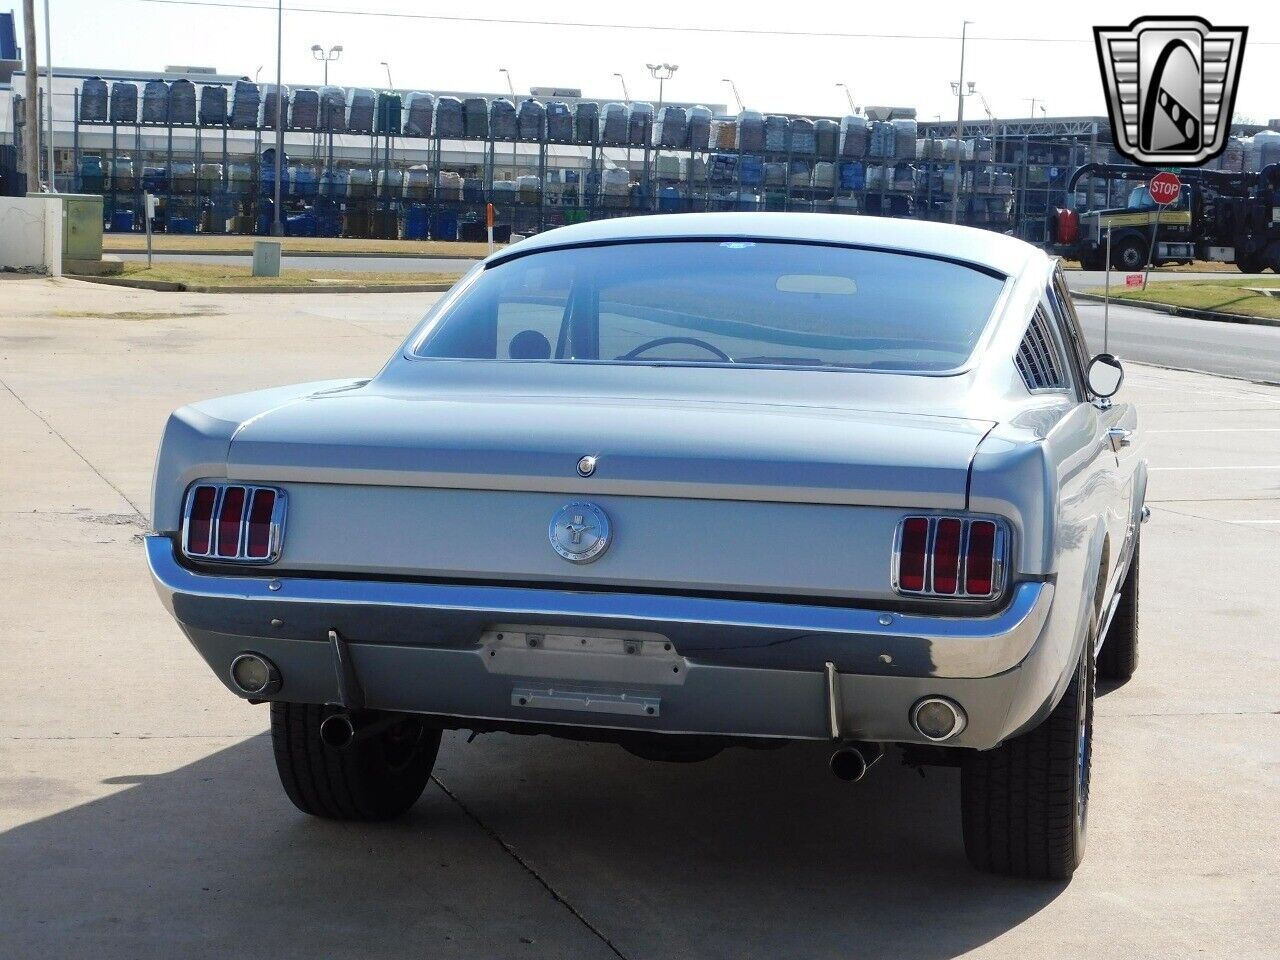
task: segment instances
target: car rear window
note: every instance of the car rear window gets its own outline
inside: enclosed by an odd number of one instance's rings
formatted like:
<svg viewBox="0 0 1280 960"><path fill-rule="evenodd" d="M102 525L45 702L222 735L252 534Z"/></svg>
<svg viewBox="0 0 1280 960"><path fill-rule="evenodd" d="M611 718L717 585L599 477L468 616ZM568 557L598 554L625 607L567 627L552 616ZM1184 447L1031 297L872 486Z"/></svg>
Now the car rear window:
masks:
<svg viewBox="0 0 1280 960"><path fill-rule="evenodd" d="M943 371L963 365L977 344L1003 288L1004 279L974 267L935 258L890 251L796 243L713 241L636 242L539 252L487 267L454 303L433 321L413 351L418 357L517 361L828 367L906 371Z"/></svg>

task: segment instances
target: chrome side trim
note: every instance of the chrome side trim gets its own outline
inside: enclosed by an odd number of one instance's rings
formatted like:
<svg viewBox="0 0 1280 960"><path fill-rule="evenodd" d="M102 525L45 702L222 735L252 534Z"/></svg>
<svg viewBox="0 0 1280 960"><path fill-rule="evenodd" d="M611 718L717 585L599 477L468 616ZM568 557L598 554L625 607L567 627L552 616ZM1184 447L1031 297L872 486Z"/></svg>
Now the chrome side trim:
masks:
<svg viewBox="0 0 1280 960"><path fill-rule="evenodd" d="M800 651L815 643L834 643L831 652L869 664L894 663L881 669L901 676L902 664L917 663L918 675L941 677L987 677L1009 670L1021 662L1033 648L1047 620L1056 590L1050 581L1028 581L1013 586L1007 604L997 614L941 616L888 612L883 609L633 593L580 592L532 587L233 575L194 572L178 562L172 541L161 534L146 537L148 561L160 596L169 611L186 627L249 636L276 636L279 628L268 625L274 617L293 625L320 621L314 639L324 641L337 612L377 623L381 641L426 646L424 636L433 631L456 641L467 634L478 638L493 623L566 623L625 630L651 629L669 638L678 653L696 658L727 650L771 649L797 644Z"/></svg>

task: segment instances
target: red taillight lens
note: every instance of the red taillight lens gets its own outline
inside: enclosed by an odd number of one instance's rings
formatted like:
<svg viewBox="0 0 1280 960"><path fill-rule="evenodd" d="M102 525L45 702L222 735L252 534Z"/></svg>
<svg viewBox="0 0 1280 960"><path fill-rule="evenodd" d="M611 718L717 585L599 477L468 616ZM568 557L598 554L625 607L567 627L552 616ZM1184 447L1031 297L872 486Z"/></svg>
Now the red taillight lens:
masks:
<svg viewBox="0 0 1280 960"><path fill-rule="evenodd" d="M998 596L1002 589L1007 538L1000 523L992 520L949 516L905 517L900 524L897 540L897 564L895 589L901 594L920 594L925 596L988 600Z"/></svg>
<svg viewBox="0 0 1280 960"><path fill-rule="evenodd" d="M974 521L970 524L966 555L966 568L965 593L978 596L986 596L992 593L995 555L996 527L994 523L989 521Z"/></svg>
<svg viewBox="0 0 1280 960"><path fill-rule="evenodd" d="M254 493L250 508L246 549L247 557L255 559L264 559L269 556L271 544L271 521L276 499L275 491L268 489L257 489Z"/></svg>
<svg viewBox="0 0 1280 960"><path fill-rule="evenodd" d="M187 531L187 553L195 555L204 555L210 552L214 508L216 500L216 488L208 486L196 487L192 497L192 502Z"/></svg>
<svg viewBox="0 0 1280 960"><path fill-rule="evenodd" d="M953 594L957 592L959 581L960 545L963 524L961 520L953 518L942 518L937 521L933 558L933 592L941 594Z"/></svg>
<svg viewBox="0 0 1280 960"><path fill-rule="evenodd" d="M899 588L904 591L919 592L924 591L929 525L927 518L921 517L915 517L904 520L900 545L899 570Z"/></svg>
<svg viewBox="0 0 1280 960"><path fill-rule="evenodd" d="M241 522L245 505L245 489L241 487L230 487L225 490L218 516L217 531L218 536L217 556L235 558L239 551L239 539Z"/></svg>

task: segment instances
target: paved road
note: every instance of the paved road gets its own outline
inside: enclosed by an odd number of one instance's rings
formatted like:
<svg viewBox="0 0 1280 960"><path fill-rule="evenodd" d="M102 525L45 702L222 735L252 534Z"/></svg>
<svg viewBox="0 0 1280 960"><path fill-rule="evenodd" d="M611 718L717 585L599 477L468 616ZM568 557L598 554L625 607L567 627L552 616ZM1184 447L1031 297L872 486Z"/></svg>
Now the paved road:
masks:
<svg viewBox="0 0 1280 960"><path fill-rule="evenodd" d="M917 960L1061 957L1273 959L1280 936L1280 870L1274 836L1280 810L1280 663L1271 649L1280 621L1268 575L1280 564L1280 389L1134 365L1124 390L1148 425L1153 521L1142 530L1142 665L1129 685L1099 692L1087 861L1070 884L1008 882L972 872L960 846L957 772L933 768L923 780L888 756L861 785L834 781L822 745L767 751L730 750L703 764L649 764L610 746L501 735L445 737L434 782L406 820L386 825L333 825L300 816L283 796L272 765L265 710L233 698L183 639L151 589L141 548L156 439L171 408L194 399L288 382L374 373L423 310L423 295L199 296L0 277L0 540L13 558L0 575L0 655L6 691L0 710L0 956L76 960L320 957L575 960L689 957Z"/></svg>
<svg viewBox="0 0 1280 960"><path fill-rule="evenodd" d="M1280 328L1209 321L1172 316L1155 311L1114 304L1110 306L1109 351L1125 359L1280 384ZM1100 353L1103 348L1103 304L1079 301L1076 306L1092 350Z"/></svg>

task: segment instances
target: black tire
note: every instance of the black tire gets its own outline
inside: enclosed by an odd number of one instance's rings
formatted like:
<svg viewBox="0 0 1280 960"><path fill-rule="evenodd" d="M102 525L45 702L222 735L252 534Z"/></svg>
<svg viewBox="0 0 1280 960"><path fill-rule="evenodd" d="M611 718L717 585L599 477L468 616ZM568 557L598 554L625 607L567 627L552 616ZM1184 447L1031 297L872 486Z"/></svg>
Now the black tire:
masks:
<svg viewBox="0 0 1280 960"><path fill-rule="evenodd" d="M1089 271L1102 271L1106 269L1106 261L1105 252L1101 251L1092 251L1081 256L1081 263L1082 269Z"/></svg>
<svg viewBox="0 0 1280 960"><path fill-rule="evenodd" d="M1235 264L1240 272L1247 274L1261 273L1264 268L1264 263L1260 253L1249 253L1237 252L1236 257Z"/></svg>
<svg viewBox="0 0 1280 960"><path fill-rule="evenodd" d="M1141 269L1146 266L1148 250L1147 243L1136 235L1129 235L1122 238L1115 243L1111 251L1113 268L1117 270L1130 271Z"/></svg>
<svg viewBox="0 0 1280 960"><path fill-rule="evenodd" d="M1097 659L1097 674L1100 679L1116 681L1127 681L1134 675L1138 661L1139 583L1140 538L1134 545L1134 552L1120 592L1120 598Z"/></svg>
<svg viewBox="0 0 1280 960"><path fill-rule="evenodd" d="M1265 265L1271 269L1275 273L1280 274L1280 240L1270 242L1265 251Z"/></svg>
<svg viewBox="0 0 1280 960"><path fill-rule="evenodd" d="M1038 727L989 751L967 753L962 766L962 824L966 853L972 865L986 872L1031 879L1068 879L1081 862L1086 838L1094 695L1093 641L1087 638L1069 687L1057 707Z"/></svg>
<svg viewBox="0 0 1280 960"><path fill-rule="evenodd" d="M429 779L439 747L441 731L427 729L413 717L340 750L324 744L319 731L321 721L339 708L318 705L275 702L271 703L271 723L274 758L284 790L295 806L304 813L328 819L351 821L387 820L402 815L419 799Z"/></svg>

